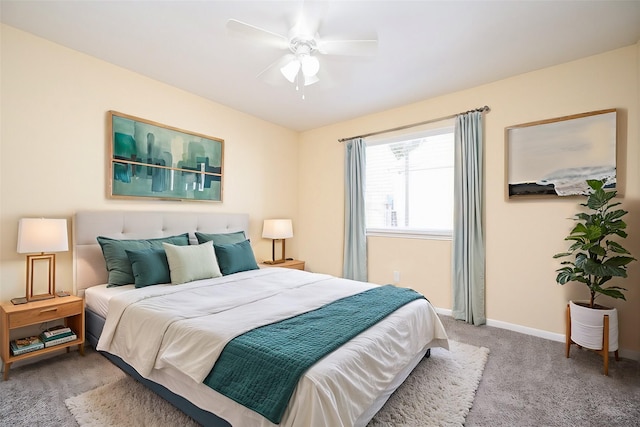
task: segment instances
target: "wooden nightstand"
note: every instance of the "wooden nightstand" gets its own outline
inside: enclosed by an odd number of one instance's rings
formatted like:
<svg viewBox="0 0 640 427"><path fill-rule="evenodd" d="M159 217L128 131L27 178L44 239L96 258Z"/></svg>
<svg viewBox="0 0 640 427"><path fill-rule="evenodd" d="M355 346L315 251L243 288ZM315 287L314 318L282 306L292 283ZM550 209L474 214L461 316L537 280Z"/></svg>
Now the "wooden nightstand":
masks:
<svg viewBox="0 0 640 427"><path fill-rule="evenodd" d="M0 352L4 365L4 380L7 380L10 367L13 362L56 351L66 347L68 353L70 347L77 345L81 355L84 355L85 324L84 317L84 300L76 296L69 296L65 297L56 297L52 299L31 302L19 305L9 303L1 304ZM14 356L10 351L11 331L22 327L64 319L64 324L75 332L78 338L69 342Z"/></svg>
<svg viewBox="0 0 640 427"><path fill-rule="evenodd" d="M297 260L286 260L285 262L278 264L266 264L262 263L261 262L260 267L277 267L288 268L293 269L304 270L305 266L305 261Z"/></svg>

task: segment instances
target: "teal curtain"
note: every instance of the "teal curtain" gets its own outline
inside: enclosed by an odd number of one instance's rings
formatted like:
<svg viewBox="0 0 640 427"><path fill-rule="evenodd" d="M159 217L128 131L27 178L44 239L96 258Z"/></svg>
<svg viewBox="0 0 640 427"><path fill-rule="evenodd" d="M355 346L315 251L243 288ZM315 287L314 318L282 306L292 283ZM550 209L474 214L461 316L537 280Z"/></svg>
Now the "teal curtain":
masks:
<svg viewBox="0 0 640 427"><path fill-rule="evenodd" d="M366 147L362 138L356 138L345 142L345 221L344 254L343 276L348 279L367 281L367 258L366 235L365 208L364 196L365 188Z"/></svg>
<svg viewBox="0 0 640 427"><path fill-rule="evenodd" d="M455 149L454 178L454 219L452 263L453 267L452 283L453 289L453 305L452 314L454 318L476 325L486 324L485 307L485 255L482 220L483 204L483 113L475 111L457 115L454 133Z"/></svg>

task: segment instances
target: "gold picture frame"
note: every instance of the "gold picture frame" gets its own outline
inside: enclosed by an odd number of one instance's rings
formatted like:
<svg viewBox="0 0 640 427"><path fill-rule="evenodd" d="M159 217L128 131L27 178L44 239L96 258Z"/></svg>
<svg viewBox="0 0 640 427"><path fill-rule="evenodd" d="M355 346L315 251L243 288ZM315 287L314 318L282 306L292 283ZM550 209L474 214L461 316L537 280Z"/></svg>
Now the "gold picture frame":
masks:
<svg viewBox="0 0 640 427"><path fill-rule="evenodd" d="M533 196L573 196L588 192L587 179L605 179L607 188L616 188L617 178L617 109L607 109L510 126L505 129L506 157L506 198L515 198Z"/></svg>
<svg viewBox="0 0 640 427"><path fill-rule="evenodd" d="M114 111L108 111L109 172L108 187L108 196L112 198L140 198L166 200L222 202L223 187L224 140L184 130Z"/></svg>

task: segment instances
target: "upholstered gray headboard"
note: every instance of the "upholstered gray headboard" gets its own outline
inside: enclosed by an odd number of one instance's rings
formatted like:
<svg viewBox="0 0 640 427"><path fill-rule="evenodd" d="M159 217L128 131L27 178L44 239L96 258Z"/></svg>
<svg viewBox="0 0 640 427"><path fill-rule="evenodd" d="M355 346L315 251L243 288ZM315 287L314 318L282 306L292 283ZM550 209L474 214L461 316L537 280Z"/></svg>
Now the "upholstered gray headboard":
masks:
<svg viewBox="0 0 640 427"><path fill-rule="evenodd" d="M122 239L158 238L180 234L188 232L192 244L198 244L194 232L213 233L222 233L242 231L249 237L249 214L239 214L191 212L122 211L81 211L74 214L73 227L73 261L75 290L78 295L82 297L86 288L107 282L107 271L101 248L96 239L99 236Z"/></svg>

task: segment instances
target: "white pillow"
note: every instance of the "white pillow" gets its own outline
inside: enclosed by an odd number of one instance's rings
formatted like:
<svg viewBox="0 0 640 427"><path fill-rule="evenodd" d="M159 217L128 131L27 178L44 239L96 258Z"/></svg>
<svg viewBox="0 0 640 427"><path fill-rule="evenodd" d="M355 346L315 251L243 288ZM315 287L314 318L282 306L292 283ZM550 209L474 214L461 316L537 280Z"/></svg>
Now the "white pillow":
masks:
<svg viewBox="0 0 640 427"><path fill-rule="evenodd" d="M199 245L179 246L167 243L163 243L169 265L171 281L172 284L180 284L197 280L218 277L222 276L218 265L213 246L213 242L209 241Z"/></svg>

